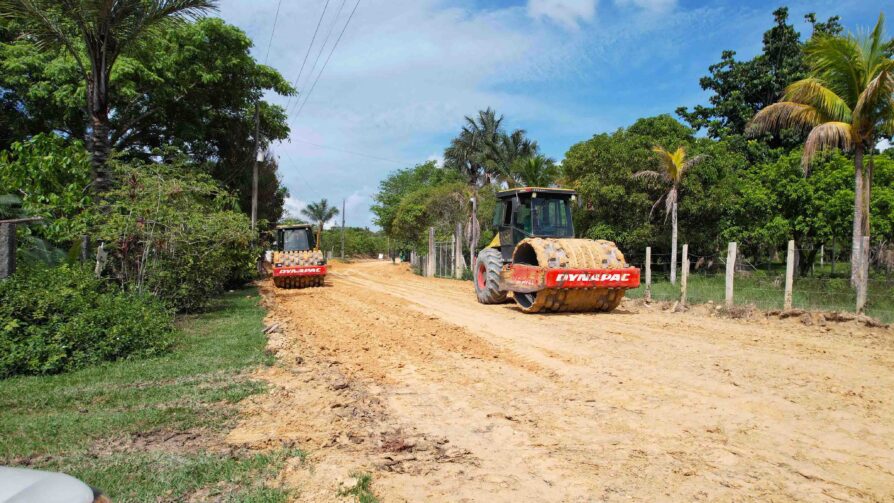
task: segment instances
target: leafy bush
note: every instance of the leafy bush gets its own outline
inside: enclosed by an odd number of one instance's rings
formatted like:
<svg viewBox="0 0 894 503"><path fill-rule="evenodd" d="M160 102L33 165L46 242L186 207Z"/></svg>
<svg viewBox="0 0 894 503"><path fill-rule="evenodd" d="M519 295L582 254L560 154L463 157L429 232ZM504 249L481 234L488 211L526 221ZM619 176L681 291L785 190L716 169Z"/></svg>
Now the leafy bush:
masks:
<svg viewBox="0 0 894 503"><path fill-rule="evenodd" d="M12 277L0 283L0 378L23 374L50 374L76 369L106 361L160 354L171 347L173 339L172 315L156 298L131 292L124 292L91 274L89 270L79 266L63 265L55 268L37 267L19 271Z"/></svg>
<svg viewBox="0 0 894 503"><path fill-rule="evenodd" d="M116 171L120 186L106 195L106 210L94 216L94 239L103 242L109 255L106 271L118 280L123 287L142 293L152 293L179 311L195 311L203 308L218 293L226 287L251 278L258 252L253 245L249 219L238 210L234 197L207 175L191 172L189 164L174 161L170 164L141 164L117 165Z"/></svg>

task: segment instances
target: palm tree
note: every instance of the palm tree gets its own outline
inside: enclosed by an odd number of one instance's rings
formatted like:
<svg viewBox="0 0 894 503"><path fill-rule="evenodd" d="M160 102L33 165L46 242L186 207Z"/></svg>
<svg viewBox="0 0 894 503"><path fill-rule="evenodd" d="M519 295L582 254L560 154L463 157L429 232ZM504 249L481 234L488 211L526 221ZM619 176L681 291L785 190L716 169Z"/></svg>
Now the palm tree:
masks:
<svg viewBox="0 0 894 503"><path fill-rule="evenodd" d="M501 182L506 182L511 188L516 181L513 175L513 165L517 160L529 158L537 155L539 148L537 142L526 137L526 132L521 129L517 129L510 134L500 132L494 140L485 145L485 169L491 179Z"/></svg>
<svg viewBox="0 0 894 503"><path fill-rule="evenodd" d="M678 232L677 217L677 205L679 198L680 184L685 173L691 168L703 160L705 156L701 154L686 160L686 149L681 146L673 154L658 145L651 149L657 156L661 167L661 171L646 170L637 172L633 176L637 178L644 178L659 181L669 185L669 189L660 196L654 203L650 212L650 218L663 198L666 212L665 221L670 214L672 224L671 247L671 263L670 280L671 284L675 284L676 276L677 248L677 236Z"/></svg>
<svg viewBox="0 0 894 503"><path fill-rule="evenodd" d="M301 213L309 218L313 222L318 222L317 243L317 247L322 248L321 238L324 225L329 221L339 214L338 208L330 206L327 199L324 198L318 202L309 203L306 207L301 210Z"/></svg>
<svg viewBox="0 0 894 503"><path fill-rule="evenodd" d="M559 174L558 169L553 160L542 155L537 155L518 159L512 164L511 177L514 183L524 186L535 187L548 187L554 184Z"/></svg>
<svg viewBox="0 0 894 503"><path fill-rule="evenodd" d="M215 8L216 0L0 0L0 16L14 21L20 30L34 40L38 48L46 50L62 48L72 56L83 75L86 85L87 109L89 120L87 140L92 159L93 191L102 192L110 188L110 174L106 165L110 149L110 87L112 70L119 56L142 38L163 27L165 21L197 16L204 12Z"/></svg>
<svg viewBox="0 0 894 503"><path fill-rule="evenodd" d="M854 153L855 175L855 193L851 264L851 281L855 281L860 262L859 249L862 237L870 234L870 199L872 175L872 160L864 167L864 156L867 151L871 152L880 136L894 134L894 60L890 59L891 42L884 38L884 17L880 14L877 24L871 33L864 37L826 35L813 37L805 48L805 60L809 69L809 76L788 86L781 101L764 108L750 121L749 132L754 135L793 127L809 133L803 148L802 167L807 175L812 161L820 150L839 149Z"/></svg>
<svg viewBox="0 0 894 503"><path fill-rule="evenodd" d="M470 185L479 187L489 181L487 170L489 146L497 143L502 132L503 115L497 117L494 109L488 108L479 112L476 118L466 116L464 125L459 135L453 139L444 154L445 164L448 168L455 169L466 175Z"/></svg>

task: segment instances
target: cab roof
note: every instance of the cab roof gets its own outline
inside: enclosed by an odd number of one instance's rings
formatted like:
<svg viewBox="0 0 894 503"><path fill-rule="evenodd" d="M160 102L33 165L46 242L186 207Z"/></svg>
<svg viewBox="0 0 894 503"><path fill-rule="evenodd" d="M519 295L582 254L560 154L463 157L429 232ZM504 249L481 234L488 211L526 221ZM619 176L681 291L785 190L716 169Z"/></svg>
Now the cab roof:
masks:
<svg viewBox="0 0 894 503"><path fill-rule="evenodd" d="M521 188L516 188L500 191L496 195L497 198L502 199L519 195L523 195L531 193L565 195L567 196L576 195L576 191L572 189L535 187L523 187Z"/></svg>
<svg viewBox="0 0 894 503"><path fill-rule="evenodd" d="M278 230L301 229L309 229L313 227L313 224L303 223L297 224L287 224L279 225L276 227Z"/></svg>

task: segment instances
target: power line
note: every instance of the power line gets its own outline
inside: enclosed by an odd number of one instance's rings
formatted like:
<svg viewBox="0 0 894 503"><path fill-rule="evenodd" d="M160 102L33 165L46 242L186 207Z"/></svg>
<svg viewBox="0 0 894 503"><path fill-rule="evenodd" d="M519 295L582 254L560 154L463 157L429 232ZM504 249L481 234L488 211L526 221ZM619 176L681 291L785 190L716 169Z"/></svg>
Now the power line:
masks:
<svg viewBox="0 0 894 503"><path fill-rule="evenodd" d="M343 28L331 50L324 64L304 100L295 115L297 117L303 109L306 104L316 85L323 73L340 41L352 19L354 14L359 6L360 0L357 1Z"/></svg>
<svg viewBox="0 0 894 503"><path fill-rule="evenodd" d="M316 56L313 64L309 72L309 76L312 76L321 56L324 51L334 29L338 22L338 18L344 7L346 0L342 0L338 10L336 13L327 33L322 43ZM295 107L299 106L297 101Z"/></svg>
<svg viewBox="0 0 894 503"><path fill-rule="evenodd" d="M276 11L273 25L265 57L264 64L267 65L272 44L274 37L275 32L282 3L282 0L279 0Z"/></svg>
<svg viewBox="0 0 894 503"><path fill-rule="evenodd" d="M293 140L320 148L349 154L381 161L407 166L408 163L385 158L379 157L372 155L358 152L319 144L299 139L293 138Z"/></svg>
<svg viewBox="0 0 894 503"><path fill-rule="evenodd" d="M326 0L324 7L317 24L299 71L294 83L296 90L310 52L313 46L317 34L329 4L330 0ZM286 111L288 111L292 98L290 95L285 108Z"/></svg>

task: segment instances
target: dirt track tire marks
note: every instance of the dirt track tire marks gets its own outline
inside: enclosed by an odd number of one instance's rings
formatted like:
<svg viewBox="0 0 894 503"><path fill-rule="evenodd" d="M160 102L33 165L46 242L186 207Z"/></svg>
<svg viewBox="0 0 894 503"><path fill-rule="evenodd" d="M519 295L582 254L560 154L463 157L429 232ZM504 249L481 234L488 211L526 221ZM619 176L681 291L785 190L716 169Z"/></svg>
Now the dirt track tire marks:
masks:
<svg viewBox="0 0 894 503"><path fill-rule="evenodd" d="M339 481L355 470L372 471L377 492L387 501L768 500L889 500L894 486L894 414L889 391L894 388L894 340L890 331L849 325L805 326L793 320L727 320L702 314L673 314L625 302L613 314L526 315L510 305L480 306L470 282L419 278L399 266L372 262L346 265L331 274L330 288L297 290L264 289L273 322L286 328L270 340L279 363L259 376L271 383L271 392L246 404L246 420L230 435L233 442L261 446L292 440L311 452L310 466L289 466L282 475L302 490L301 501L330 501Z"/></svg>

